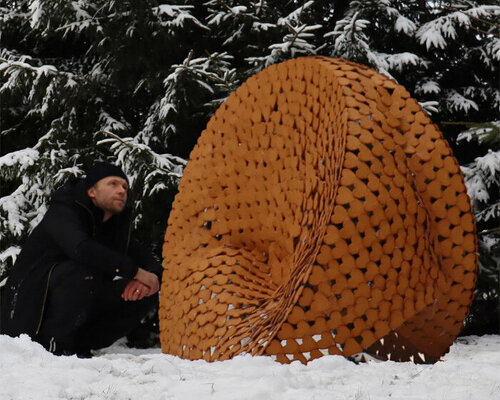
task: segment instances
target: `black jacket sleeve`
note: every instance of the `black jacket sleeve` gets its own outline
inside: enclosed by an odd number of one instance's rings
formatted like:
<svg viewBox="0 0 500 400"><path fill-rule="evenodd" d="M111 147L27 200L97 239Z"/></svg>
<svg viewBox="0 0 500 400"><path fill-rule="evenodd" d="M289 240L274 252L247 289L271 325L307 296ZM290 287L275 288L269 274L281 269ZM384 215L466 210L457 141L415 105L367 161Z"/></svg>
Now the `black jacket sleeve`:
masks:
<svg viewBox="0 0 500 400"><path fill-rule="evenodd" d="M107 247L92 238L92 234L88 227L75 209L70 205L62 203L51 204L44 218L43 223L44 229L57 246L61 249L66 256L75 261L81 263L98 270L104 274L111 277L117 275L130 279L136 275L138 267L131 258Z"/></svg>
<svg viewBox="0 0 500 400"><path fill-rule="evenodd" d="M137 265L142 268L157 275L161 283L163 269L162 265L157 261L152 252L143 247L140 243L131 238L129 246L129 251L128 253Z"/></svg>

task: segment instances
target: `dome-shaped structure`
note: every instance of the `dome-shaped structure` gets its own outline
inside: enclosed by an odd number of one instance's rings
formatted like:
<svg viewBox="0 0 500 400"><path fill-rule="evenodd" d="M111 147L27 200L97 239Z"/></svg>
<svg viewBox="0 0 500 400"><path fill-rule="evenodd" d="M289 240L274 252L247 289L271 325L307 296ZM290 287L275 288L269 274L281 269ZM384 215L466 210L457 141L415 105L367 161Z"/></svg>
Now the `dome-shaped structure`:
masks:
<svg viewBox="0 0 500 400"><path fill-rule="evenodd" d="M403 86L369 68L340 59L315 57L290 60L270 67L251 77L216 111L191 154L170 215L163 250L165 268L160 301L160 338L163 352L191 359L224 360L242 352L272 355L282 362L298 360L304 363L326 354L352 355L364 351L382 359L432 362L445 353L459 332L471 302L476 278L477 248L473 216L459 166L442 134Z"/></svg>

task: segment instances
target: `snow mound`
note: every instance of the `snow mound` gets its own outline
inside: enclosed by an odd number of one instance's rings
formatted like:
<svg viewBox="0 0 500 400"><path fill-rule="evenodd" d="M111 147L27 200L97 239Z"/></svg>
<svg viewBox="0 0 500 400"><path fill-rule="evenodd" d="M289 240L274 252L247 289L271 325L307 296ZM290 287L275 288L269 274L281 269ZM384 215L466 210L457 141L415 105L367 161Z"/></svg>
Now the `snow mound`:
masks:
<svg viewBox="0 0 500 400"><path fill-rule="evenodd" d="M233 360L221 362L189 361L161 353L160 349L128 349L121 341L99 352L91 359L79 359L75 356L65 357L54 356L24 335L14 339L0 334L0 400L46 400L59 399L112 400L222 399L226 400L243 399L351 399L362 400L395 399L499 400L500 386L500 335L460 337L442 361L432 365L416 365L411 363L373 362L357 365L339 356L325 356L304 366L298 362L283 366L267 357L237 356Z"/></svg>

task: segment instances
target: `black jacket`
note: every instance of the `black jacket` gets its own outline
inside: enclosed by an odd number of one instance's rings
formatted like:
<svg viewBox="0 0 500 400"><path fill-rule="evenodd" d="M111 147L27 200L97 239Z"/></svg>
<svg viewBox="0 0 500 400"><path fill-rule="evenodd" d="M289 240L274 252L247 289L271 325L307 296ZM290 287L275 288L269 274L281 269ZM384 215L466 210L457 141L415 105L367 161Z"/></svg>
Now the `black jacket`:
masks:
<svg viewBox="0 0 500 400"><path fill-rule="evenodd" d="M153 272L161 279L162 267L154 258L151 252L147 251L131 238L131 221L130 210L126 209L103 223L103 211L94 206L87 194L82 181L74 181L55 192L47 212L42 220L30 235L14 265L4 288L1 304L1 332L15 337L24 332L35 338L41 325L52 270L60 262L70 260L85 265L93 275L105 280L120 276L129 280L134 277L139 267Z"/></svg>

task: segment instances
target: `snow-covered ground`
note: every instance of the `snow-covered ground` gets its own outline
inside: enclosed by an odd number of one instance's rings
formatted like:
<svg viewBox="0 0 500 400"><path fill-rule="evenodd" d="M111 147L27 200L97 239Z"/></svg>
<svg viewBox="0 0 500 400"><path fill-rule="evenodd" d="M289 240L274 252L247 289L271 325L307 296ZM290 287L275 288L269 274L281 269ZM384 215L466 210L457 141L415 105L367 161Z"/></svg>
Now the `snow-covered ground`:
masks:
<svg viewBox="0 0 500 400"><path fill-rule="evenodd" d="M327 356L314 361L305 366L299 363L283 365L264 357L239 356L230 361L210 363L202 361L189 361L161 353L159 349L140 350L127 348L119 342L99 352L91 359L79 359L75 357L55 357L24 335L19 338L0 336L0 400L49 400L53 399L76 400L105 399L114 400L221 399L228 400L251 399L261 400L276 399L339 399L368 400L383 399L500 400L500 336L467 337L459 338L442 361L434 365L416 365L411 363L373 362L357 365L339 356Z"/></svg>

